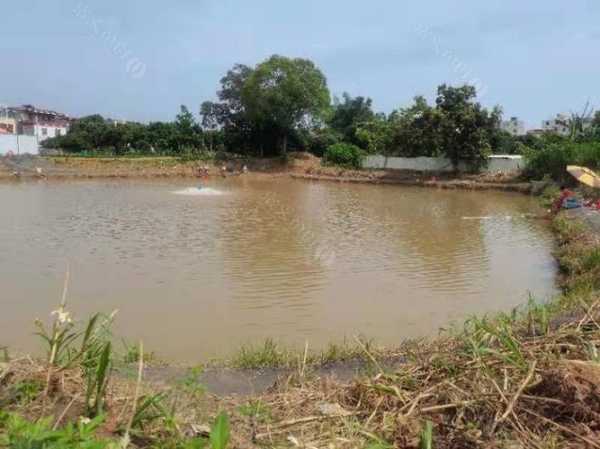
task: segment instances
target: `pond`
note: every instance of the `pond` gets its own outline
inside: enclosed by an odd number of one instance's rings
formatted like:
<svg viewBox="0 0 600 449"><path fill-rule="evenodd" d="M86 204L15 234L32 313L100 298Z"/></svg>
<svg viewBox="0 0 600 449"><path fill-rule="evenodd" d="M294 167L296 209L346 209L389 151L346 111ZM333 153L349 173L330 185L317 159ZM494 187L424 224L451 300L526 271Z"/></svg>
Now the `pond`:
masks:
<svg viewBox="0 0 600 449"><path fill-rule="evenodd" d="M36 348L33 321L36 317L49 320L49 313L59 303L66 269L70 266L69 305L80 320L93 312L119 309L115 333L133 342L143 338L145 346L166 359L194 362L215 356L225 357L245 343L258 343L270 337L288 346L317 348L361 334L384 346L399 343L401 339L435 334L440 327L474 314L505 310L526 302L530 294L543 301L555 293L556 266L552 256L553 240L547 221L528 217L541 212L535 198L501 192L449 191L409 187L307 182L285 178L241 177L208 181L211 190L195 196L191 180L38 182L0 185L0 344L30 352Z"/></svg>

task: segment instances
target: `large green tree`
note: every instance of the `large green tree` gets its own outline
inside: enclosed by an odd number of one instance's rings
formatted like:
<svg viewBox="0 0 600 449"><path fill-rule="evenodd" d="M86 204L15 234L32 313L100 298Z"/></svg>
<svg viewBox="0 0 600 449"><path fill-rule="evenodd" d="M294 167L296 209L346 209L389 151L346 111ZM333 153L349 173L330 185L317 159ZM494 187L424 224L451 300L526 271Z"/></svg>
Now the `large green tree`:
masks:
<svg viewBox="0 0 600 449"><path fill-rule="evenodd" d="M258 148L260 156L264 152L260 150L264 145L258 127L251 122L242 99L242 91L253 69L245 65L237 64L220 79L221 88L217 93L218 102L207 101L202 104L200 110L202 128L214 131L218 129L222 130L225 145L230 149L240 152L252 152Z"/></svg>
<svg viewBox="0 0 600 449"><path fill-rule="evenodd" d="M438 87L436 102L436 109L440 112L439 135L442 150L456 168L461 161L466 162L474 168L484 165L491 150L489 139L491 129L498 127L501 116L501 110L497 107L490 113L476 101L476 91L475 87L468 85L457 87L448 86L444 84Z"/></svg>
<svg viewBox="0 0 600 449"><path fill-rule="evenodd" d="M267 129L280 134L281 151L284 155L287 151L288 139L298 127L307 127L322 119L324 114L330 103L330 96L325 76L310 60L298 58L293 59L281 56L275 55L257 66L250 74L244 85L241 98L243 106L253 124L262 130Z"/></svg>

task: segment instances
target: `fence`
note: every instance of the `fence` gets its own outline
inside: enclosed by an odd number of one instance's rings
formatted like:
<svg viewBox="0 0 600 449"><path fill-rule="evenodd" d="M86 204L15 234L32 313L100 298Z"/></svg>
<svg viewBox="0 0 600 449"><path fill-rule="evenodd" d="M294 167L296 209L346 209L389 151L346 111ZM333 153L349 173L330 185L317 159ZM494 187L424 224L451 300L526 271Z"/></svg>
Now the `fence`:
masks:
<svg viewBox="0 0 600 449"><path fill-rule="evenodd" d="M455 170L450 159L443 158L423 157L406 158L402 157L387 157L380 155L371 155L366 158L363 163L363 168L382 169L389 169L438 172L447 172ZM522 171L524 164L522 156L518 155L493 155L488 158L487 167L482 168L482 171L493 172L513 172ZM468 168L466 164L459 164L458 169L464 171Z"/></svg>
<svg viewBox="0 0 600 449"><path fill-rule="evenodd" d="M32 154L36 155L39 154L39 144L36 136L11 134L0 134L0 155L5 155L9 153L18 154Z"/></svg>

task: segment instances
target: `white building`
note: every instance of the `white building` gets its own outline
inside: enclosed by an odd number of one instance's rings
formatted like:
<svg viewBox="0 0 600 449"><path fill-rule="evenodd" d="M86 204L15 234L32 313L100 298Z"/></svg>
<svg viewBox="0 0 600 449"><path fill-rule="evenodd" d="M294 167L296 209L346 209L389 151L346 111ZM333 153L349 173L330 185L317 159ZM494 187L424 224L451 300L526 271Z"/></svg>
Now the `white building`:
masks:
<svg viewBox="0 0 600 449"><path fill-rule="evenodd" d="M525 126L524 122L516 117L511 117L510 119L501 123L501 129L509 133L514 136L521 136L526 134Z"/></svg>
<svg viewBox="0 0 600 449"><path fill-rule="evenodd" d="M560 113L555 116L554 118L542 121L542 129L546 132L557 134L563 136L568 136L570 133L570 129L569 125L570 121L570 117L568 114Z"/></svg>
<svg viewBox="0 0 600 449"><path fill-rule="evenodd" d="M35 136L39 142L54 137L67 134L72 119L64 114L53 111L35 108L33 105L22 105L24 106L9 108L17 121L17 132L20 134Z"/></svg>

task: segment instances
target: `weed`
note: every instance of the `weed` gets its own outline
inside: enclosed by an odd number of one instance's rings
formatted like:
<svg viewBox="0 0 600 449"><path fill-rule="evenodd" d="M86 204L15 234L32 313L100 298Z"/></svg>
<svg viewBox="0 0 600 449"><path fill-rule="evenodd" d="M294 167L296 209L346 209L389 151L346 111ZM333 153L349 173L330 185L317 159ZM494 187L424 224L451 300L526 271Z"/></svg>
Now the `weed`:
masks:
<svg viewBox="0 0 600 449"><path fill-rule="evenodd" d="M198 396L204 394L206 389L204 385L200 381L200 377L204 370L202 366L197 366L190 369L181 380L178 381L178 385L186 392L194 396Z"/></svg>
<svg viewBox="0 0 600 449"><path fill-rule="evenodd" d="M584 256L583 265L583 269L589 271L594 270L600 267L600 248L593 248Z"/></svg>
<svg viewBox="0 0 600 449"><path fill-rule="evenodd" d="M40 381L32 380L24 380L15 384L12 389L12 400L16 403L20 405L25 405L31 402L36 399L43 389L43 385Z"/></svg>
<svg viewBox="0 0 600 449"><path fill-rule="evenodd" d="M0 346L0 353L2 356L2 362L4 363L8 363L10 360L8 349L6 346Z"/></svg>
<svg viewBox="0 0 600 449"><path fill-rule="evenodd" d="M226 449L230 438L230 426L228 417L226 413L222 411L218 416L211 430L210 436L210 440L212 449Z"/></svg>
<svg viewBox="0 0 600 449"><path fill-rule="evenodd" d="M81 420L74 424L70 424L59 430L53 430L51 426L52 418L43 419L32 423L15 414L11 414L4 417L5 435L0 435L0 447L5 447L19 449L63 449L70 448L93 449L117 449L116 444L108 440L100 439L95 435L97 429L103 421L102 416L90 421Z"/></svg>
<svg viewBox="0 0 600 449"><path fill-rule="evenodd" d="M140 356L140 350L139 345L135 344L130 344L124 339L121 340L124 350L122 357L122 362L126 364L131 364L139 362ZM156 359L156 355L152 352L144 352L143 359L144 363L148 363Z"/></svg>
<svg viewBox="0 0 600 449"><path fill-rule="evenodd" d="M111 342L109 341L99 348L99 353L90 350L82 363L86 385L86 392L85 392L87 411L88 416L96 416L102 413L104 401L112 364L112 350Z"/></svg>
<svg viewBox="0 0 600 449"><path fill-rule="evenodd" d="M238 407L238 410L241 415L246 416L254 420L259 423L267 423L272 420L271 411L270 407L262 402L259 398L258 400L250 400L249 402Z"/></svg>
<svg viewBox="0 0 600 449"><path fill-rule="evenodd" d="M242 346L231 362L232 366L242 369L250 369L285 366L290 364L290 361L294 359L290 351L281 349L274 340L269 338L265 340L261 346L256 346L248 345Z"/></svg>
<svg viewBox="0 0 600 449"><path fill-rule="evenodd" d="M433 425L431 421L426 421L424 428L420 434L419 449L433 449Z"/></svg>
<svg viewBox="0 0 600 449"><path fill-rule="evenodd" d="M528 323L529 335L533 336L540 335L548 335L550 328L548 305L536 303L535 299L530 294L528 302L526 315Z"/></svg>

